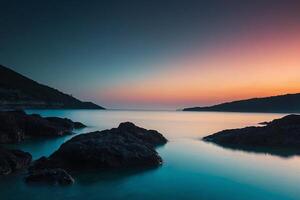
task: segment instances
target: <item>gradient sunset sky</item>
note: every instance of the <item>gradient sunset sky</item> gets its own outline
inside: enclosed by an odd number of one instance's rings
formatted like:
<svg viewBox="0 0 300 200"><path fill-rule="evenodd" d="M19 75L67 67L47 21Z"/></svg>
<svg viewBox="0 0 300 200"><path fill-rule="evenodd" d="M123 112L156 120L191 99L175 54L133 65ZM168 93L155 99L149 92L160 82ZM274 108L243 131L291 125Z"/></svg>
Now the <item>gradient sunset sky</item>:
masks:
<svg viewBox="0 0 300 200"><path fill-rule="evenodd" d="M108 108L163 109L174 109L192 106L202 106L240 99L300 92L300 1L295 0L209 1L174 0L82 1L67 0L39 1L27 1L0 0L0 63L39 82L54 87L81 99L92 101Z"/></svg>

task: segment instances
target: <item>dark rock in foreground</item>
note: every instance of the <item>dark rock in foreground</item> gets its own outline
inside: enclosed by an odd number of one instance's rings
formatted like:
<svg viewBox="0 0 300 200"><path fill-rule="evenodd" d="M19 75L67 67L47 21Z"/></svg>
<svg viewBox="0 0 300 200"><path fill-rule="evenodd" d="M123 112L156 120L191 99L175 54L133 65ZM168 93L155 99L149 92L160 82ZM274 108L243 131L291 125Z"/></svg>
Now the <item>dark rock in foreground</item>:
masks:
<svg viewBox="0 0 300 200"><path fill-rule="evenodd" d="M300 154L300 115L289 115L282 118L274 120L270 122L264 122L265 126L259 127L249 127L238 129L225 130L203 138L204 141L212 142L225 147L250 151L262 152L285 156Z"/></svg>
<svg viewBox="0 0 300 200"><path fill-rule="evenodd" d="M18 150L11 150L0 147L0 175L7 175L14 172L18 170L24 169L24 168L28 167L32 159L32 156L28 153Z"/></svg>
<svg viewBox="0 0 300 200"><path fill-rule="evenodd" d="M68 174L65 170L61 169L57 168L59 169L50 169L36 170L32 172L30 172L28 176L25 178L26 182L31 183L44 183L56 185L69 185L74 183L75 182L71 175Z"/></svg>
<svg viewBox="0 0 300 200"><path fill-rule="evenodd" d="M63 135L68 134L75 128L81 128L86 126L78 122L74 122L69 119L64 118L52 117L46 117L44 118L39 115L35 114L31 115L27 115L24 111L0 111L0 143L17 143L22 141L26 138L31 137L59 136Z"/></svg>
<svg viewBox="0 0 300 200"><path fill-rule="evenodd" d="M44 169L62 168L69 170L96 169L130 168L135 167L151 167L158 166L162 163L162 159L155 150L154 148L167 142L167 141L159 132L152 130L147 130L136 126L132 123L127 122L125 123L121 123L118 128L113 128L113 129L94 132L78 135L61 145L61 147L48 158L43 157L35 162L32 168L33 170Z"/></svg>

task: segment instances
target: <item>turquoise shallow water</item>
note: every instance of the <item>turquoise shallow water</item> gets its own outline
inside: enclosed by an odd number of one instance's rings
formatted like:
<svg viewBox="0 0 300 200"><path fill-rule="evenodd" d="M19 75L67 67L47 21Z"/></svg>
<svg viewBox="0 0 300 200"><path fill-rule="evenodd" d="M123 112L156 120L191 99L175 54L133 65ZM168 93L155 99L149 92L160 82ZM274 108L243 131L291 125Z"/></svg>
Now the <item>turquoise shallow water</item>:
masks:
<svg viewBox="0 0 300 200"><path fill-rule="evenodd" d="M28 185L23 182L23 174L0 178L0 199L71 199L75 200L80 199L143 199L148 200L159 199L195 199L212 200L216 199L245 200L259 199L266 200L288 200L300 198L300 157L295 156L286 158L271 155L229 150L201 141L202 137L224 129L242 127L250 125L255 125L259 122L266 121L283 116L283 114L224 113L204 112L133 111L107 111L85 110L32 110L27 113L38 113L44 116L54 116L67 117L87 124L88 128L80 130L76 134L115 127L122 121L131 121L140 126L151 129L156 129L166 136L169 141L166 145L157 149L165 162L160 168L138 171L92 172L74 175L76 182L73 186L63 187L40 185ZM72 136L68 136L59 138L26 142L16 147L32 153L34 159L44 155L48 155L58 148L61 144Z"/></svg>

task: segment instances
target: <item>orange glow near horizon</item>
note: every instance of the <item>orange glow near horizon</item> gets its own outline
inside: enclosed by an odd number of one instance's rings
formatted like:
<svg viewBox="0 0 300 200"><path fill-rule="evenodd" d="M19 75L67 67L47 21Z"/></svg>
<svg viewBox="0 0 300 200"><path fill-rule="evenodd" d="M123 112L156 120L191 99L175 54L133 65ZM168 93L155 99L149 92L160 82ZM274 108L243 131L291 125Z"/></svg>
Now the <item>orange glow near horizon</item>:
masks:
<svg viewBox="0 0 300 200"><path fill-rule="evenodd" d="M163 70L152 76L145 78L141 81L128 81L120 85L116 85L107 92L102 92L101 95L106 100L119 101L136 104L145 104L149 103L163 105L190 106L201 106L241 99L256 97L260 97L291 93L296 93L300 92L300 29L293 29L289 31L284 30L273 34L262 34L251 38L246 34L240 38L227 41L205 52L201 51L193 53L169 63L169 67L163 67Z"/></svg>

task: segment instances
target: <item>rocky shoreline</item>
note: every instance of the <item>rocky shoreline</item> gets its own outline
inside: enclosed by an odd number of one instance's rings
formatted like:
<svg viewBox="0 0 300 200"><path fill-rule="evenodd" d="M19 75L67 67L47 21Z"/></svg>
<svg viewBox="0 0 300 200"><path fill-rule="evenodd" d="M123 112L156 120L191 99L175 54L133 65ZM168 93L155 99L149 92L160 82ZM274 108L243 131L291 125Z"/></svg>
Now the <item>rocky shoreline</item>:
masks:
<svg viewBox="0 0 300 200"><path fill-rule="evenodd" d="M300 115L288 115L282 118L273 120L274 121L260 123L261 126L254 127L256 126L242 128L238 129L234 129L224 130L214 134L207 136L203 138L204 141L214 143L221 146L228 148L256 152L267 153L275 155L284 156L300 155Z"/></svg>
<svg viewBox="0 0 300 200"><path fill-rule="evenodd" d="M107 130L98 131L82 134L76 136L62 144L58 150L48 157L42 157L32 163L32 157L29 153L18 150L11 150L0 146L0 175L8 175L19 170L29 170L24 180L29 183L42 183L58 185L68 185L74 183L75 179L68 172L81 171L83 172L90 169L101 171L111 169L127 169L137 168L142 169L152 167L156 167L162 164L163 160L156 151L155 148L166 143L167 139L161 134L154 130L148 130L137 126L129 122L123 122L118 127ZM83 128L87 126L79 122L74 122L69 119L54 117L43 117L35 114L29 115L22 111L2 111L0 114L0 144L19 143L27 139L39 137L57 137L72 133L72 129Z"/></svg>
<svg viewBox="0 0 300 200"><path fill-rule="evenodd" d="M8 175L19 170L26 169L30 164L32 160L32 156L29 153L21 151L22 150L11 150L0 147L0 176L3 175Z"/></svg>
<svg viewBox="0 0 300 200"><path fill-rule="evenodd" d="M54 137L61 136L72 133L73 129L77 129L86 127L85 125L79 122L74 122L71 120L66 118L52 117L42 117L36 114L28 115L24 111L21 110L17 111L0 111L0 144L14 143L18 143L23 141L27 138L50 137Z"/></svg>

